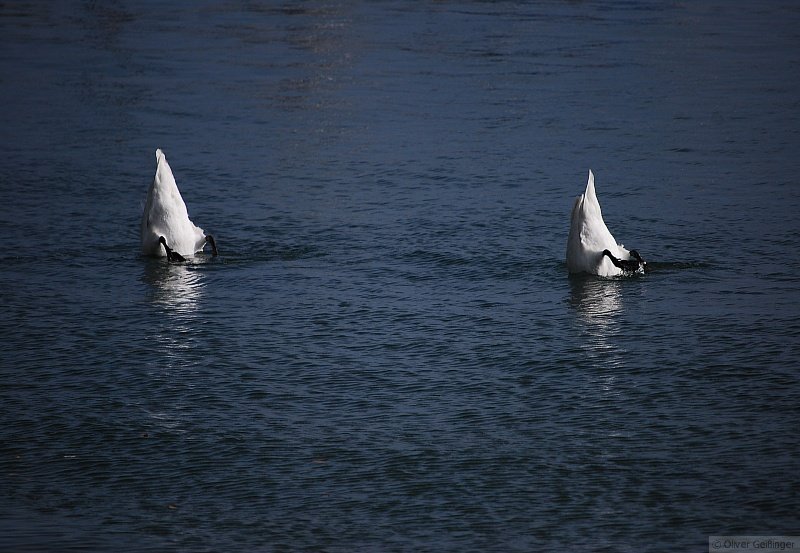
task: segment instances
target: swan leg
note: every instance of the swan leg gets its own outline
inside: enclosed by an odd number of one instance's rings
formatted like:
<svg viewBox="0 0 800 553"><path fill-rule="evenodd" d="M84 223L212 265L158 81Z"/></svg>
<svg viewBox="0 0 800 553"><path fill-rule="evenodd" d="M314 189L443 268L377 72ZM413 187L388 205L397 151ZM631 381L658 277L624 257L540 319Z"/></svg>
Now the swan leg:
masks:
<svg viewBox="0 0 800 553"><path fill-rule="evenodd" d="M211 235L207 235L206 238L206 242L210 244L212 249L212 256L216 257L217 255L218 257L218 252L215 241L214 237Z"/></svg>
<svg viewBox="0 0 800 553"><path fill-rule="evenodd" d="M601 256L605 256L609 257L609 258L615 266L621 269L624 269L623 265L620 262L607 248L606 250L604 250Z"/></svg>
<svg viewBox="0 0 800 553"><path fill-rule="evenodd" d="M169 262L185 262L186 260L182 255L174 251L167 245L166 240L163 236L159 236L159 241L164 247L167 254L167 258Z"/></svg>

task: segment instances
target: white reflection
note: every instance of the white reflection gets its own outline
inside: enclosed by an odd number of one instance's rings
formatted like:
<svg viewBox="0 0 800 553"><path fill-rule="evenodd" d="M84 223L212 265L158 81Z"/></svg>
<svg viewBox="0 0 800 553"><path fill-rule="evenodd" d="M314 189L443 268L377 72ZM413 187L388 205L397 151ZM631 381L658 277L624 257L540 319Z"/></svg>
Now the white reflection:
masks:
<svg viewBox="0 0 800 553"><path fill-rule="evenodd" d="M146 259L142 280L147 286L147 296L155 312L147 319L146 342L152 349L146 369L151 394L151 398L145 401L144 409L148 419L147 427L160 433L181 434L186 432L186 404L180 399L192 390L193 384L194 359L192 353L196 347L199 339L200 302L204 294L205 276L203 271L197 269L197 261L172 265L163 259Z"/></svg>
<svg viewBox="0 0 800 553"><path fill-rule="evenodd" d="M154 303L163 307L176 314L189 315L197 310L199 301L203 293L203 276L200 271L191 269L191 264L171 264L160 259L158 260L148 260L143 279L151 288L151 298Z"/></svg>
<svg viewBox="0 0 800 553"><path fill-rule="evenodd" d="M579 320L583 325L586 339L582 341L582 347L592 355L598 357L598 361L603 361L606 366L615 366L621 364L625 350L619 343L617 339L620 333L619 323L618 319L623 307L623 302L621 282L617 280L600 278L587 275L570 275L570 282L571 293L570 298L570 304L575 310Z"/></svg>
<svg viewBox="0 0 800 553"><path fill-rule="evenodd" d="M148 326L149 341L159 351L163 352L163 356L159 359L159 371L181 367L184 363L183 357L192 346L194 337L198 331L198 314L199 304L204 292L204 273L192 268L194 263L176 264L167 263L164 259L147 260L143 280L149 287L149 299L160 311L152 320L153 324Z"/></svg>
<svg viewBox="0 0 800 553"><path fill-rule="evenodd" d="M620 311L622 306L622 300L619 280L598 278L590 275L570 275L570 283L571 291L570 304L576 308L579 316L584 322L603 326L609 324L614 315Z"/></svg>

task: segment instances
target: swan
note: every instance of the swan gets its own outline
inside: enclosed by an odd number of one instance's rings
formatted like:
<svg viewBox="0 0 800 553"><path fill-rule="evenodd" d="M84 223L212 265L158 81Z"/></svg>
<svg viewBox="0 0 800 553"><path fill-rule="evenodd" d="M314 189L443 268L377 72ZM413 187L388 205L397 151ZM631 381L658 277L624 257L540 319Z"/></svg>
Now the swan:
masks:
<svg viewBox="0 0 800 553"><path fill-rule="evenodd" d="M185 261L185 256L191 256L203 250L206 242L210 243L214 257L218 254L214 238L210 235L205 235L202 229L194 225L189 218L186 206L179 191L171 169L162 150L158 148L155 153L157 164L156 173L148 192L141 223L141 248L143 254L161 257L167 256L169 261Z"/></svg>
<svg viewBox="0 0 800 553"><path fill-rule="evenodd" d="M569 272L574 273L585 272L606 277L615 276L627 273L643 271L646 264L635 250L629 251L616 241L603 220L600 206L595 191L593 171L589 170L588 182L584 193L576 198L571 214L571 223L567 246L566 261Z"/></svg>

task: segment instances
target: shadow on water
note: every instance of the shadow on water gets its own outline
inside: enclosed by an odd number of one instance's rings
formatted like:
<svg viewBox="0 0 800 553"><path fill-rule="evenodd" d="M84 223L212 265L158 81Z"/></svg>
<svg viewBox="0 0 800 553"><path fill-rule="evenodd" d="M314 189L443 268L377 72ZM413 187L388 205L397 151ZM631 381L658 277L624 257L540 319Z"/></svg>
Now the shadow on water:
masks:
<svg viewBox="0 0 800 553"><path fill-rule="evenodd" d="M274 240L262 240L245 237L236 236L222 246L217 241L220 251L219 256L213 257L206 251L191 258L183 265L193 271L204 272L216 270L248 267L276 261L283 262L288 262L325 257L328 253L319 247L303 241L292 243L287 243ZM147 261L160 261L154 258Z"/></svg>
<svg viewBox="0 0 800 553"><path fill-rule="evenodd" d="M659 273L668 272L697 269L698 270L714 268L713 264L706 262L701 262L693 261L687 262L665 261L659 261L653 262L647 261L648 273L658 272Z"/></svg>

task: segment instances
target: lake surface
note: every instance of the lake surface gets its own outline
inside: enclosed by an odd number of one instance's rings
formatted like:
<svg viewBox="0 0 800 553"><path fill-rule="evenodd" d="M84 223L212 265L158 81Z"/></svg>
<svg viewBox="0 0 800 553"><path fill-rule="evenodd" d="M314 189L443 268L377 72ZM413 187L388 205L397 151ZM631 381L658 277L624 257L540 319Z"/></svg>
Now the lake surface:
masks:
<svg viewBox="0 0 800 553"><path fill-rule="evenodd" d="M367 2L363 3L123 2L4 3L0 8L0 192L0 257L0 549L11 551L614 551L707 551L709 534L800 534L800 187L800 8L793 2ZM139 220L155 167L155 148L164 149L194 222L217 238L221 257L202 255L181 266L139 256ZM653 267L645 276L611 279L568 275L564 260L572 199L583 191L592 168L606 222L617 240L640 251Z"/></svg>

